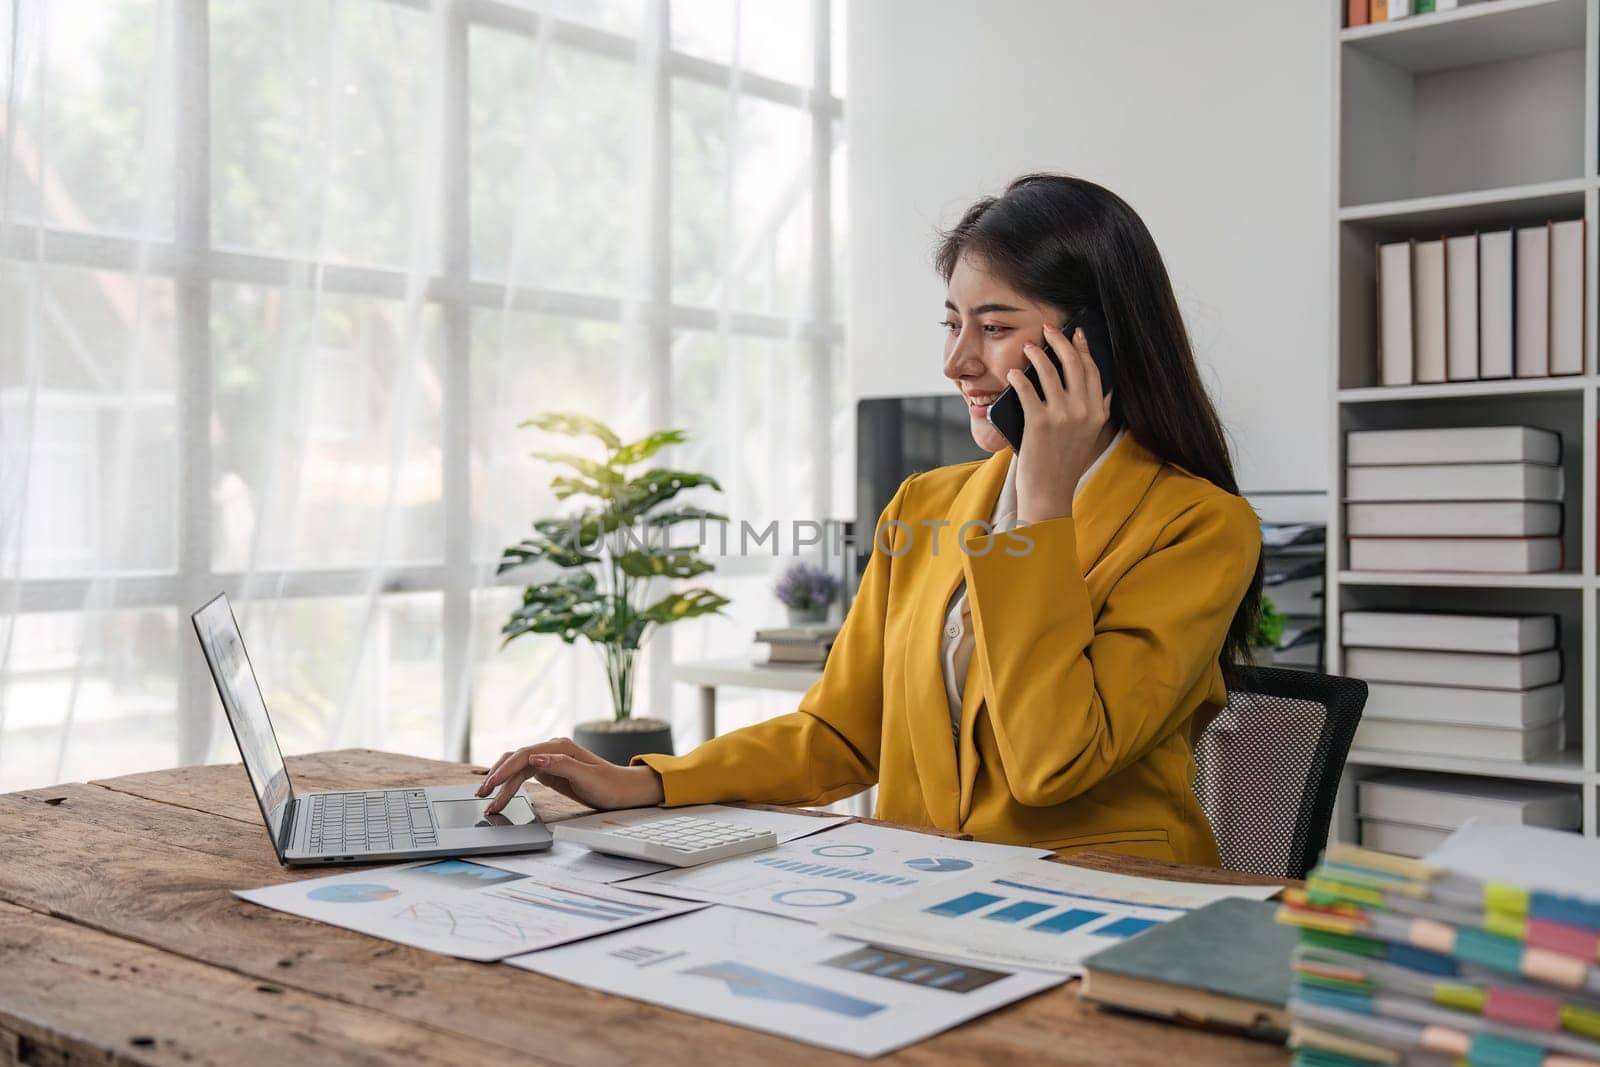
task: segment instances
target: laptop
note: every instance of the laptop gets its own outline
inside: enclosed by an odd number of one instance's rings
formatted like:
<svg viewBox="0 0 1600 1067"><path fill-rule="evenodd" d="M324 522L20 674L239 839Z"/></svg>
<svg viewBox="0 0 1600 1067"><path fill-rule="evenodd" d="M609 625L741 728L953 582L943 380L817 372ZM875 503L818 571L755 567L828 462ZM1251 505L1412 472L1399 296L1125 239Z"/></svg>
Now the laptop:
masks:
<svg viewBox="0 0 1600 1067"><path fill-rule="evenodd" d="M483 812L491 798L477 799L475 784L333 792L297 793L292 785L234 615L225 595L219 595L193 614L192 619L280 864L291 866L349 864L543 850L551 847L552 835L522 794L493 816Z"/></svg>

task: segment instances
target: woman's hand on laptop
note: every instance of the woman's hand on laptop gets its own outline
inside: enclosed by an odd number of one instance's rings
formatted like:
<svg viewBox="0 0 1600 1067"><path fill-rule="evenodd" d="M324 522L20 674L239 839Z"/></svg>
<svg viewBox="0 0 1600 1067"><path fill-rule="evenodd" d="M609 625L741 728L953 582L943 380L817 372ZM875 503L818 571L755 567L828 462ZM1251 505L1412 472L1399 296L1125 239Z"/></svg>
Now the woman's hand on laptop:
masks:
<svg viewBox="0 0 1600 1067"><path fill-rule="evenodd" d="M500 787L485 812L489 814L497 813L515 796L530 777L578 802L597 809L615 809L656 805L664 800L664 791L659 775L648 766L617 766L565 738L559 738L505 753L492 767L477 791L480 799Z"/></svg>

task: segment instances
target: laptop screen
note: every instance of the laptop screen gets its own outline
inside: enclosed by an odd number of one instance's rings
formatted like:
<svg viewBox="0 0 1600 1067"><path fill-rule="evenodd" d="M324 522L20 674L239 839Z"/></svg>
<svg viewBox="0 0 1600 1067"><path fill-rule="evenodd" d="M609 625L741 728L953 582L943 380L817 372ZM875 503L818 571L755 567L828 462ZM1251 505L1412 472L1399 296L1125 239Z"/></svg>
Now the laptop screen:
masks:
<svg viewBox="0 0 1600 1067"><path fill-rule="evenodd" d="M282 826L293 794L286 768L257 682L227 597L220 595L193 614L194 625L276 849L279 845Z"/></svg>

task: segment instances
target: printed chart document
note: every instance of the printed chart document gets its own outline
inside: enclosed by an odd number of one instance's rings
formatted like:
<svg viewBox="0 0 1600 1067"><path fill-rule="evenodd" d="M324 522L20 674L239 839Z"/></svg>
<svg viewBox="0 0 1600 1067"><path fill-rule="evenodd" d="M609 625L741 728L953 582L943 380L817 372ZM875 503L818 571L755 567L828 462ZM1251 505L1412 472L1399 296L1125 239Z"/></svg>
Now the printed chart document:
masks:
<svg viewBox="0 0 1600 1067"><path fill-rule="evenodd" d="M861 1056L876 1056L915 1042L1065 981L1061 975L953 962L909 952L880 949L832 935L813 925L734 908L714 907L686 916L506 961L512 965L561 980Z"/></svg>
<svg viewBox="0 0 1600 1067"><path fill-rule="evenodd" d="M1237 897L1264 900L1278 892L1278 886L1228 886L1158 880L1106 873L1057 863L1021 862L996 870L980 871L836 918L821 920L826 929L861 940L954 955L989 964L1046 969L1067 974L1080 973L1079 962L1093 952L1218 899Z"/></svg>
<svg viewBox="0 0 1600 1067"><path fill-rule="evenodd" d="M475 857L474 862L535 877L551 875L604 884L619 882L657 872L672 869L669 865L594 852L586 847L556 840L549 849L539 852Z"/></svg>
<svg viewBox="0 0 1600 1067"><path fill-rule="evenodd" d="M455 858L432 862L366 870L236 892L236 896L271 908L400 943L466 959L490 961L692 911L704 906L639 894L589 881L542 874L540 879Z"/></svg>
<svg viewBox="0 0 1600 1067"><path fill-rule="evenodd" d="M915 832L857 823L838 827L773 849L690 868L671 870L630 881L628 888L766 912L810 922L893 898L924 886L944 883L964 872L1050 855L1048 850L948 839Z"/></svg>

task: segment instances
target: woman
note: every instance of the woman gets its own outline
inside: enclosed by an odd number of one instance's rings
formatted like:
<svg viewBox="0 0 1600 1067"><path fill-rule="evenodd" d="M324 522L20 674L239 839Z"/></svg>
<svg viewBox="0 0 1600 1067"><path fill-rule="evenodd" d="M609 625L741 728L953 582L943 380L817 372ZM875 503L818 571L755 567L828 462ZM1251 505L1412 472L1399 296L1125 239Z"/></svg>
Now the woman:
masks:
<svg viewBox="0 0 1600 1067"><path fill-rule="evenodd" d="M495 808L531 777L595 808L745 800L797 805L823 804L879 784L879 818L967 833L984 840L1067 850L1090 847L1189 863L1218 863L1214 838L1192 790L1192 740L1226 700L1225 670L1247 656L1261 591L1259 521L1238 492L1221 425L1202 385L1163 263L1143 222L1121 198L1085 180L1041 174L1017 178L1001 197L980 199L942 239L935 261L947 284L944 372L968 401L973 437L992 457L906 478L880 518L872 558L822 674L791 714L710 740L684 756L642 755L629 767L612 766L563 738L506 753L492 769L478 795L499 787ZM1114 347L1116 396L1105 396L1081 330L1070 340L1058 332L1070 309L1092 304L1102 309ZM987 419L988 403L1008 385L1017 387L1025 413L1025 445L1015 454ZM1029 363L1040 369L1042 401L1021 375ZM1063 358L1061 376L1050 367L1042 342Z"/></svg>

